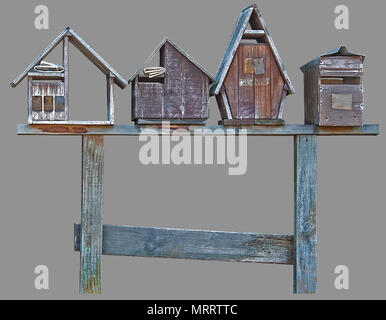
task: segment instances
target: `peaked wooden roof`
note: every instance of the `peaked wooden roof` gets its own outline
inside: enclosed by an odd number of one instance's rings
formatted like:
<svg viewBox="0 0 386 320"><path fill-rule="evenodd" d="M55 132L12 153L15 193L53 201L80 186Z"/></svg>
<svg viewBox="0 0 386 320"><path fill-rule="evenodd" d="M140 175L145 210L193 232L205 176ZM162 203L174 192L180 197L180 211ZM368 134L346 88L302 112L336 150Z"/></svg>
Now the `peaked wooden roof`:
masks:
<svg viewBox="0 0 386 320"><path fill-rule="evenodd" d="M345 45L339 45L338 47L332 50L327 53L320 56L312 60L306 64L299 68L304 73L308 71L311 68L319 64L320 62L320 58L322 57L343 56L351 56L360 57L364 60L365 59L365 55L359 54L354 53L349 51Z"/></svg>
<svg viewBox="0 0 386 320"><path fill-rule="evenodd" d="M179 52L184 56L206 75L207 75L210 80L210 84L211 83L215 80L213 76L202 66L192 58L189 54L176 44L168 38L164 38L151 54L145 61L137 71L133 74L129 80L129 83L133 81L138 74L147 66L157 53L165 44L165 43L169 43L171 45Z"/></svg>
<svg viewBox="0 0 386 320"><path fill-rule="evenodd" d="M221 62L215 78L216 78L211 87L211 95L218 95L231 65L244 33L249 22L253 30L263 30L265 34L264 37L265 42L269 45L273 53L273 54L283 78L289 89L288 94L294 94L295 90L285 69L279 54L273 41L268 31L267 27L259 9L258 9L256 5L252 5L242 10L234 29L230 40L224 56Z"/></svg>
<svg viewBox="0 0 386 320"><path fill-rule="evenodd" d="M67 27L63 32L59 34L57 38L43 51L41 55L36 58L11 84L12 87L16 87L27 75L35 66L39 65L41 61L45 59L46 56L55 49L58 44L62 41L65 36L69 36L70 42L76 47L97 67L105 74L107 75L111 73L115 77L114 80L117 85L123 89L128 85L128 82L116 71L90 46L71 28Z"/></svg>

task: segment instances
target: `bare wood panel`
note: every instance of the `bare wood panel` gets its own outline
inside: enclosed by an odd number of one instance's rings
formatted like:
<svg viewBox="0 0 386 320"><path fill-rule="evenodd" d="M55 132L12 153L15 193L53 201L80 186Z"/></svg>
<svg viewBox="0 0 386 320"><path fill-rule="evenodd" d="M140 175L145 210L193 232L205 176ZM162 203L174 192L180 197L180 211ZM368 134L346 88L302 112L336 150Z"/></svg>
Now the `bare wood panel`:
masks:
<svg viewBox="0 0 386 320"><path fill-rule="evenodd" d="M288 124L279 126L245 126L247 127L237 126L233 128L232 133L239 135L242 129L248 136L284 136L307 135L336 136L367 135L374 136L379 134L379 125L375 124L370 124L359 127L320 127L313 125L307 125ZM139 126L122 124L111 126L73 125L35 125L19 124L17 127L17 134L22 135L67 135L72 136L76 135L80 136L84 135L131 136L137 136L144 133L147 128ZM227 135L227 127L219 125L200 127L196 126L176 125L172 125L164 129L160 126L152 126L152 132L146 132L150 135L159 135L165 132L181 129L185 129L187 133L179 132L178 135L204 134L207 135L217 135L222 129Z"/></svg>
<svg viewBox="0 0 386 320"><path fill-rule="evenodd" d="M357 75L363 75L363 62L362 58L358 57L354 57L344 56L345 57L337 56L330 57L320 57L320 74L323 75L337 74L350 75L354 76Z"/></svg>
<svg viewBox="0 0 386 320"><path fill-rule="evenodd" d="M322 108L320 108L319 123L320 126L362 126L363 116L363 93L360 85L320 85L322 91L320 97ZM347 94L352 96L352 110L339 110L332 108L332 94Z"/></svg>
<svg viewBox="0 0 386 320"><path fill-rule="evenodd" d="M147 82L140 82L137 84L136 103L136 118L162 118L164 109L163 89L164 89L163 85L159 83Z"/></svg>
<svg viewBox="0 0 386 320"><path fill-rule="evenodd" d="M182 118L182 111L184 110L183 95L185 79L185 74L183 71L183 63L184 57L168 43L164 43L166 44L161 48L161 52L160 56L161 60L161 66L164 66L166 69L166 76L164 92L165 102L163 109L163 113L166 118Z"/></svg>
<svg viewBox="0 0 386 320"><path fill-rule="evenodd" d="M103 230L102 226L103 206L103 181L104 159L104 136L82 136L82 191L81 214L81 226L82 234L80 240L81 255L80 274L80 292L84 294L101 294L101 267L102 245L102 238Z"/></svg>
<svg viewBox="0 0 386 320"><path fill-rule="evenodd" d="M270 85L271 93L271 97L270 110L269 119L282 119L286 99L287 91L285 91L285 95L283 94L285 82L284 81L281 73L279 69L276 61L273 56L272 52L270 52L271 68L271 87Z"/></svg>
<svg viewBox="0 0 386 320"><path fill-rule="evenodd" d="M266 44L259 44L252 47L253 57L255 59L263 59L265 67L265 72L258 75L254 73L254 96L255 110L254 115L256 119L271 119L271 88L272 84L271 71L271 57L272 57L269 46Z"/></svg>
<svg viewBox="0 0 386 320"><path fill-rule="evenodd" d="M64 92L65 100L64 98L65 106L65 111L66 119L63 120L68 120L69 116L69 37L67 34L63 39L63 59L64 79Z"/></svg>
<svg viewBox="0 0 386 320"><path fill-rule="evenodd" d="M263 30L245 30L242 38L245 39L256 39L261 38L265 36L265 31Z"/></svg>
<svg viewBox="0 0 386 320"><path fill-rule="evenodd" d="M245 67L246 60L253 59L252 45L246 44L240 44L239 48L237 51L235 59L238 58L238 73L239 83L233 84L239 86L238 117L240 119L250 118L254 118L255 113L254 90L254 73L248 73L244 72L247 71Z"/></svg>
<svg viewBox="0 0 386 320"><path fill-rule="evenodd" d="M240 53L238 52L242 49L239 48L233 60L226 77L222 88L223 90L225 86L225 90L232 115L232 118L238 118L239 92L239 76L238 72L239 66L239 61L238 57ZM227 119L224 116L223 119Z"/></svg>
<svg viewBox="0 0 386 320"><path fill-rule="evenodd" d="M112 74L108 74L110 75L106 76L107 86L107 119L113 124L115 120L115 116L114 109L115 105L114 98L114 78L115 78Z"/></svg>
<svg viewBox="0 0 386 320"><path fill-rule="evenodd" d="M319 119L318 121L319 101L320 101L319 96L319 67L315 66L305 72L304 77L304 100L305 124L318 124Z"/></svg>
<svg viewBox="0 0 386 320"><path fill-rule="evenodd" d="M295 207L294 240L295 245L294 282L294 293L299 294L309 294L316 293L317 277L317 252L316 248L317 242L316 215L316 198L317 176L317 136L295 136L295 154L294 158L295 168Z"/></svg>
<svg viewBox="0 0 386 320"><path fill-rule="evenodd" d="M190 230L166 229L139 227L107 226L105 224L103 234L103 254L108 255L116 255L184 259L229 261L236 262L268 263L277 264L293 264L293 236L246 233L222 232ZM75 250L79 250L79 240L81 237L81 229L79 225L75 225L74 245Z"/></svg>

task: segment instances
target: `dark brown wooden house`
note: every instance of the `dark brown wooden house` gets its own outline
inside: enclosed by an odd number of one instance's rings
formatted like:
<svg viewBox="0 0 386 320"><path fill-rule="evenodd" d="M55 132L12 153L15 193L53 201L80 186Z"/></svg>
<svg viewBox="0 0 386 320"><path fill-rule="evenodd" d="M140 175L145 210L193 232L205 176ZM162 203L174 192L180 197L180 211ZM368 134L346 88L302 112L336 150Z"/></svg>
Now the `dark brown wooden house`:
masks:
<svg viewBox="0 0 386 320"><path fill-rule="evenodd" d="M364 107L363 98L363 64L365 56L349 52L345 46L340 46L334 50L315 59L300 68L304 74L305 123L323 126L363 126L363 111Z"/></svg>
<svg viewBox="0 0 386 320"><path fill-rule="evenodd" d="M114 94L113 89L115 84L124 89L129 83L120 75L90 46L72 29L68 27L21 73L10 85L15 88L24 78L28 77L28 124L49 124L72 125L76 124L89 125L114 125ZM107 91L107 119L99 121L79 121L69 120L69 44L71 43L80 51L98 68L106 75ZM61 42L63 46L63 65L61 66L43 61Z"/></svg>
<svg viewBox="0 0 386 320"><path fill-rule="evenodd" d="M236 24L228 46L215 78L214 82L211 86L211 94L216 96L224 125L283 124L283 113L286 96L295 92L294 88L289 78L259 10L255 4L243 10Z"/></svg>
<svg viewBox="0 0 386 320"><path fill-rule="evenodd" d="M209 85L213 82L214 78L199 64L180 47L168 39L164 39L157 47L145 62L131 78L129 82L132 82L132 120L139 124L159 124L163 121L170 121L171 124L204 124L209 115L208 109L209 89ZM148 65L159 52L159 66L155 67L149 67Z"/></svg>

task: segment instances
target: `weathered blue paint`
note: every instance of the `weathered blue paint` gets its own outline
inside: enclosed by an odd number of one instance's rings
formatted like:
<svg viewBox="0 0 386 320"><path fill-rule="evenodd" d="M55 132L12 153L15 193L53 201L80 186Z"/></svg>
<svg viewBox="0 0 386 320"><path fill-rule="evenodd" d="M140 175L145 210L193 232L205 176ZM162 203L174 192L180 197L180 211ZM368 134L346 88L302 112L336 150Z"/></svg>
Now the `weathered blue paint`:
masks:
<svg viewBox="0 0 386 320"><path fill-rule="evenodd" d="M81 215L81 226L82 232L80 240L81 263L80 266L80 292L84 294L101 294L101 268L102 246L102 238L103 232L102 228L103 204L103 180L104 158L104 140L103 136L84 136L82 139L82 192Z"/></svg>
<svg viewBox="0 0 386 320"><path fill-rule="evenodd" d="M188 126L178 125L172 126L170 130L183 129L187 130L187 134L219 135L221 130L226 133L228 129L233 129L231 133L240 134L242 129L250 136L281 136L312 135L331 136L340 135L346 136L355 135L379 135L379 125L375 124L370 124L359 127L320 127L313 125L306 125L288 124L276 126L263 126L261 125L241 127L225 127L221 125L205 126L206 127L194 126ZM33 125L19 124L17 127L17 133L20 135L64 135L81 136L86 135L137 136L144 132L149 126L124 125L126 124L108 126L66 125ZM162 134L162 129L154 126L150 128L154 134ZM152 135L148 130L146 134ZM182 135L185 133L178 133Z"/></svg>
<svg viewBox="0 0 386 320"><path fill-rule="evenodd" d="M151 257L186 259L209 260L281 264L293 264L293 236L246 233L224 232L189 230L166 229L139 227L109 226L105 225L103 233L103 254L112 255ZM79 225L75 225L74 244L75 250L79 250L79 245L82 234L81 229Z"/></svg>
<svg viewBox="0 0 386 320"><path fill-rule="evenodd" d="M296 136L295 139L295 197L294 202L295 206L294 237L295 254L294 259L294 293L299 294L316 293L317 279L317 251L316 247L317 243L316 214L317 163L317 136Z"/></svg>

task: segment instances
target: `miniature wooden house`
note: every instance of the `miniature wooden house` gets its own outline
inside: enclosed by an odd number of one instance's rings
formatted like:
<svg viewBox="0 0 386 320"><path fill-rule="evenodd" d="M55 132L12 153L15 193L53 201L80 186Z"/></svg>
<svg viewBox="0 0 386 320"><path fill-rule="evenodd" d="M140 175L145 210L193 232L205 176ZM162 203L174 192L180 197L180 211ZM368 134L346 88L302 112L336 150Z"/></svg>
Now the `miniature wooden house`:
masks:
<svg viewBox="0 0 386 320"><path fill-rule="evenodd" d="M305 123L323 126L363 126L363 111L364 107L363 100L363 68L364 56L349 52L345 46L341 46L336 49L315 59L300 68L304 74Z"/></svg>
<svg viewBox="0 0 386 320"><path fill-rule="evenodd" d="M113 86L116 84L123 89L128 85L128 82L121 76L91 47L71 28L66 28L43 52L40 56L35 59L10 85L15 88L26 76L28 79L28 124L66 124L114 125L114 105ZM69 121L69 44L70 42L78 49L106 75L107 87L107 120L99 121ZM63 44L63 66L57 65L43 61L57 46L61 41Z"/></svg>
<svg viewBox="0 0 386 320"><path fill-rule="evenodd" d="M283 113L286 96L295 92L294 88L290 80L260 12L256 5L252 5L243 10L236 24L228 46L215 78L215 82L211 86L211 94L216 96L222 118L221 123L225 125L283 124ZM249 24L251 29L247 29Z"/></svg>
<svg viewBox="0 0 386 320"><path fill-rule="evenodd" d="M209 91L209 85L213 82L214 78L200 65L181 48L168 39L164 39L157 47L145 62L131 78L129 82L132 82L132 120L139 124L159 124L164 121L168 121L172 124L204 124L209 115L208 109ZM148 65L155 57L159 53L159 66L155 67L148 67Z"/></svg>

